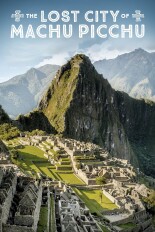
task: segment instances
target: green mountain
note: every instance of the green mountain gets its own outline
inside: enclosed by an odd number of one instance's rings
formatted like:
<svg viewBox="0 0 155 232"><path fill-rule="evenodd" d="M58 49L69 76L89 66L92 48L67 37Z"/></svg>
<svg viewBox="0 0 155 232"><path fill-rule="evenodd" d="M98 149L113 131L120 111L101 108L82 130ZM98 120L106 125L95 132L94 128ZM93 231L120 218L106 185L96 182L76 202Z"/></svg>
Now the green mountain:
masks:
<svg viewBox="0 0 155 232"><path fill-rule="evenodd" d="M102 77L102 75L98 74L88 57L81 55L76 55L65 65L60 69L40 103L39 110L42 111L56 131L67 137L73 138L84 141L90 141L102 146L106 146L110 153L118 157L127 159L136 166L139 165L142 170L148 175L151 175L155 177L155 169L154 171L155 159L154 153L155 151L155 104L151 102L146 103L144 100L136 100L130 97L126 94L122 92L116 91L111 87L107 80Z"/></svg>
<svg viewBox="0 0 155 232"><path fill-rule="evenodd" d="M16 121L16 124L21 131L27 131L32 132L34 130L40 130L44 131L48 133L56 133L55 129L52 126L49 122L48 118L45 116L43 112L39 111L33 111L26 115L20 115Z"/></svg>
<svg viewBox="0 0 155 232"><path fill-rule="evenodd" d="M7 114L0 105L0 141L4 139L5 140L11 139L18 136L20 132L18 128L17 127L15 122L11 120Z"/></svg>

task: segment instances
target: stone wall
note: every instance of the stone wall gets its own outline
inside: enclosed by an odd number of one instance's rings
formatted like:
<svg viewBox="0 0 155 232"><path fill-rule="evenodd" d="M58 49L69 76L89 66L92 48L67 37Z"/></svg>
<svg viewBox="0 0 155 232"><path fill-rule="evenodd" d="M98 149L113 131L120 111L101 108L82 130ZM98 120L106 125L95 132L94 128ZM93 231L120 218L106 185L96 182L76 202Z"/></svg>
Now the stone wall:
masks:
<svg viewBox="0 0 155 232"><path fill-rule="evenodd" d="M80 169L79 168L77 175L78 173L78 175L88 186L88 179L86 175L84 174L86 173L82 173L84 172Z"/></svg>
<svg viewBox="0 0 155 232"><path fill-rule="evenodd" d="M14 219L15 226L16 225L27 226L32 227L34 222L33 214L32 216L30 215L16 215Z"/></svg>
<svg viewBox="0 0 155 232"><path fill-rule="evenodd" d="M123 232L153 232L154 230L151 224L151 220L150 222L146 221L146 222L138 224L133 228L128 228L127 230L127 228L120 231ZM143 227L144 223L146 225L147 223L147 228L145 228Z"/></svg>
<svg viewBox="0 0 155 232"><path fill-rule="evenodd" d="M143 232L141 231L141 227L142 226L138 225L136 226L134 227L136 228L127 228L129 229L125 228L127 229L122 229L121 232Z"/></svg>
<svg viewBox="0 0 155 232"><path fill-rule="evenodd" d="M137 222L146 220L147 216L147 215L145 210L141 210L141 211L135 213L134 216L134 220Z"/></svg>
<svg viewBox="0 0 155 232"><path fill-rule="evenodd" d="M0 160L0 164L9 164L10 162L10 160L4 159L5 160Z"/></svg>
<svg viewBox="0 0 155 232"><path fill-rule="evenodd" d="M126 218L124 218L114 222L112 222L112 225L117 225L124 224L128 223L133 222L133 216L132 215Z"/></svg>
<svg viewBox="0 0 155 232"><path fill-rule="evenodd" d="M73 156L73 151L68 148L69 147L64 147L64 150L71 156Z"/></svg>
<svg viewBox="0 0 155 232"><path fill-rule="evenodd" d="M2 222L0 217L0 232L2 232Z"/></svg>
<svg viewBox="0 0 155 232"><path fill-rule="evenodd" d="M37 225L39 220L40 210L41 205L42 201L42 183L40 183L38 191L38 196L36 204L36 206L34 214L34 223L33 228L35 232L37 229Z"/></svg>
<svg viewBox="0 0 155 232"><path fill-rule="evenodd" d="M37 226L39 219L40 210L42 199L42 184L41 181L38 187L37 198L36 205L34 211L32 215L20 215L20 213L16 213L14 220L15 225L20 226L27 226L32 228L34 232L38 231L37 230Z"/></svg>
<svg viewBox="0 0 155 232"><path fill-rule="evenodd" d="M84 189L88 190L92 190L92 186L80 186L79 184L78 189L82 189L80 190ZM99 186L93 186L93 189L98 190L99 189L100 191L101 187Z"/></svg>
<svg viewBox="0 0 155 232"><path fill-rule="evenodd" d="M105 190L103 188L103 194L114 203L120 208L121 208L121 207L116 199L112 196Z"/></svg>
<svg viewBox="0 0 155 232"><path fill-rule="evenodd" d="M3 177L4 172L3 174L3 168L0 168L0 184L1 184Z"/></svg>
<svg viewBox="0 0 155 232"><path fill-rule="evenodd" d="M22 226L10 225L6 224L8 225L3 225L3 232L34 232L34 230L30 227Z"/></svg>
<svg viewBox="0 0 155 232"><path fill-rule="evenodd" d="M13 197L15 193L16 189L17 180L17 176L15 175L12 182L12 185L9 190L7 194L7 196L3 205L2 206L2 210L1 219L2 223L6 223L8 219L10 209Z"/></svg>
<svg viewBox="0 0 155 232"><path fill-rule="evenodd" d="M147 220L142 223L142 226L143 230L147 229L152 223L152 219L151 218Z"/></svg>
<svg viewBox="0 0 155 232"><path fill-rule="evenodd" d="M146 229L145 228L144 232L154 232L155 231L152 225L150 226Z"/></svg>
<svg viewBox="0 0 155 232"><path fill-rule="evenodd" d="M56 170L67 170L65 171L69 170L67 171L72 171L72 167L70 165L69 167L65 166L56 166Z"/></svg>

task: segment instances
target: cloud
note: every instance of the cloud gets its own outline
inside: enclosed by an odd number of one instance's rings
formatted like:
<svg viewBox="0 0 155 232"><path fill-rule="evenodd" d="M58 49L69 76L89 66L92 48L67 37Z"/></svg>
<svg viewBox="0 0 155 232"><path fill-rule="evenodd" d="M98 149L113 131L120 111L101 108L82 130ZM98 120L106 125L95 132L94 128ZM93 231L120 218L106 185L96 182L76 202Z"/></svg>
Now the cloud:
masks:
<svg viewBox="0 0 155 232"><path fill-rule="evenodd" d="M113 50L109 50L108 44L102 44L100 45L96 44L87 49L83 51L85 54L89 56L89 57L92 61L93 62L103 59L111 59L115 58L119 55L125 52L123 50L122 52L115 48Z"/></svg>
<svg viewBox="0 0 155 232"><path fill-rule="evenodd" d="M146 50L150 51L155 50L154 44L154 40L148 37L142 39L115 39L109 38L106 40L97 40L99 39L91 40L87 39L83 40L79 40L78 38L67 39L37 40L32 40L31 42L28 40L24 40L12 41L12 39L3 53L3 58L1 61L1 74L0 82L8 79L14 76L25 72L31 67L39 67L48 64L53 64L62 65L74 55L78 53L83 53L90 57L91 61L94 62L103 59L111 59L117 57L117 56L134 50L135 49L140 47Z"/></svg>
<svg viewBox="0 0 155 232"><path fill-rule="evenodd" d="M40 62L34 67L37 68L43 66L47 64L51 64L62 65L65 63L66 63L66 62L70 57L69 53L65 52L64 53L60 53L56 54L50 58L47 58Z"/></svg>
<svg viewBox="0 0 155 232"><path fill-rule="evenodd" d="M42 61L38 63L35 67L39 67L44 65L47 64L52 64L63 65L69 58L78 53L82 53L88 56L91 60L93 62L104 59L111 59L115 58L119 55L130 52L140 47L146 50L147 50L147 43L141 40L135 39L132 40L128 39L122 40L124 39L117 40L110 38L105 41L98 43L96 40L96 43L85 43L84 42L85 46L81 46L81 43L78 43L78 41L75 41L75 43L72 41L65 43L61 44L61 49L56 48L51 57L47 57L42 59Z"/></svg>
<svg viewBox="0 0 155 232"><path fill-rule="evenodd" d="M142 48L146 50L148 50L148 44L149 44L147 40L143 41L144 40L134 39L133 40L127 39L123 39L117 40L110 38L109 39L101 43L96 43L91 46L88 47L81 50L81 52L87 55L91 60L93 62L103 59L111 59L115 58L119 55L130 52L138 48ZM148 51L152 51L153 53L153 49Z"/></svg>
<svg viewBox="0 0 155 232"><path fill-rule="evenodd" d="M37 68L44 65L49 64L53 64L62 65L73 56L78 53L82 53L88 55L92 62L94 62L98 60L106 58L107 59L114 58L123 53L124 53L124 49L121 53L118 49L113 49L111 46L111 41L107 40L107 41L98 44L98 43L91 45L90 46L89 42L85 48L81 48L81 45L75 42L74 46L71 46L74 44L70 43L67 43L67 46L61 48L61 50L59 49L50 57L43 58L41 62L34 66Z"/></svg>
<svg viewBox="0 0 155 232"><path fill-rule="evenodd" d="M78 49L78 41L74 40L53 40L55 39L49 40L33 40L30 42L29 40L11 41L10 41L3 57L3 59L1 62L1 71L0 75L6 77L0 79L0 82L3 82L5 80L12 78L12 77L26 72L29 68L30 67L36 67L41 66L45 64L57 64L61 65L66 62L67 59L73 55L74 51Z"/></svg>
<svg viewBox="0 0 155 232"><path fill-rule="evenodd" d="M0 75L0 83L6 82L6 81L10 79L7 75L7 77L3 76L1 77Z"/></svg>

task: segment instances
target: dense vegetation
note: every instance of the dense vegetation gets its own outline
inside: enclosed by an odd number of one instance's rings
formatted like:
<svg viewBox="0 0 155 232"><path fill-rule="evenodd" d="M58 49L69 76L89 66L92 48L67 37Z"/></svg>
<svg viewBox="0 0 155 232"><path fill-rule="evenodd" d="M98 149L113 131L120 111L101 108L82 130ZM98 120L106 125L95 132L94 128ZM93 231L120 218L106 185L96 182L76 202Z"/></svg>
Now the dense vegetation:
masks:
<svg viewBox="0 0 155 232"><path fill-rule="evenodd" d="M19 136L19 132L20 133L18 128L15 126L13 124L6 112L5 112L1 106L0 104L0 139L3 140L8 140L16 137Z"/></svg>
<svg viewBox="0 0 155 232"><path fill-rule="evenodd" d="M34 130L39 130L46 131L46 133L55 133L55 131L54 129L49 122L46 116L40 111L34 110L35 111L28 113L30 114L24 115L20 115L17 120L17 122L19 125L22 131L27 131L32 132Z"/></svg>
<svg viewBox="0 0 155 232"><path fill-rule="evenodd" d="M10 123L3 123L5 124L0 124L0 139L5 140L9 140L13 138L18 137L20 133L19 129L15 126L14 126Z"/></svg>
<svg viewBox="0 0 155 232"><path fill-rule="evenodd" d="M153 209L155 212L155 190L152 190L149 196L144 198L144 200L147 204L148 208Z"/></svg>
<svg viewBox="0 0 155 232"><path fill-rule="evenodd" d="M29 131L23 132L28 136L33 136L37 135L38 136L43 136L48 134L45 132L45 131L37 129L34 130L30 132Z"/></svg>
<svg viewBox="0 0 155 232"><path fill-rule="evenodd" d="M51 123L54 128L60 133L63 133L65 128L65 122L64 120L66 111L68 108L72 99L73 99L73 94L76 87L77 81L77 77L79 73L79 64L78 55L77 58L77 62L76 64L76 60L73 59L61 68L60 72L57 74L57 78L53 80L52 84L43 98L40 104L40 108L45 114Z"/></svg>
<svg viewBox="0 0 155 232"><path fill-rule="evenodd" d="M7 114L3 109L1 105L0 106L0 124L1 124L5 122L9 122L10 120Z"/></svg>

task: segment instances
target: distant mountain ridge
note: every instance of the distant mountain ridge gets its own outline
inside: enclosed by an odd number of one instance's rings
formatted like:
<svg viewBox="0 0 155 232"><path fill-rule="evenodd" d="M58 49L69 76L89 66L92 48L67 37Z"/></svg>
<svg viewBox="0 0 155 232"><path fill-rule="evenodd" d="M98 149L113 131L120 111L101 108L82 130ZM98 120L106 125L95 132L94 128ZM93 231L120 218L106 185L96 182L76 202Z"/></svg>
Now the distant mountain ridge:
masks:
<svg viewBox="0 0 155 232"><path fill-rule="evenodd" d="M127 93L132 97L140 99L142 98L147 99L153 101L155 101L155 52L151 53L148 52L142 49L137 49L132 52L121 55L113 59L106 60L106 59L101 60L94 63L96 70L104 76L115 90L123 91Z"/></svg>
<svg viewBox="0 0 155 232"><path fill-rule="evenodd" d="M45 66L35 69L37 68L32 68L29 70L24 74L16 76L6 82L0 84L0 105L2 105L4 110L12 117L16 117L20 114L24 114L30 111L36 107L44 92L55 75L59 67L58 65L45 65Z"/></svg>

